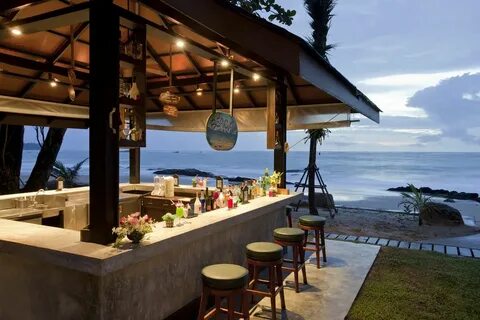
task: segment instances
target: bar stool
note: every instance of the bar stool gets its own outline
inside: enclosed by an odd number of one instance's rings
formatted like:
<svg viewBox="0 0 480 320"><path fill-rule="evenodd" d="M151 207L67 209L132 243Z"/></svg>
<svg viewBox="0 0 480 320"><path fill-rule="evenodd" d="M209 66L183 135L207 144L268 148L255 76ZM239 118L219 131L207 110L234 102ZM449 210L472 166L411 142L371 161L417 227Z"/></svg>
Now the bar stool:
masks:
<svg viewBox="0 0 480 320"><path fill-rule="evenodd" d="M276 295L280 293L281 307L282 310L286 310L283 286L282 268L283 248L279 244L268 242L255 242L247 245L246 248L247 261L250 277L248 291L252 296L255 295L263 297L270 297L272 313L272 320L276 319ZM259 268L268 268L268 280L259 279ZM256 287L257 283L267 284L269 290L268 292L257 290Z"/></svg>
<svg viewBox="0 0 480 320"><path fill-rule="evenodd" d="M242 266L231 264L216 264L207 266L202 269L202 278L203 286L198 317L197 320L202 320L209 319L221 312L226 313L229 320L237 318L249 319L249 295L247 291L248 277L248 270ZM211 294L215 297L215 306L207 313L206 309L208 303L208 299ZM240 297L242 302L241 312L235 311L234 301L235 297ZM227 298L227 308L221 308L221 298Z"/></svg>
<svg viewBox="0 0 480 320"><path fill-rule="evenodd" d="M307 280L305 264L304 239L304 231L298 228L278 228L274 230L274 238L275 242L283 247L291 246L293 250L293 260L283 259L283 262L292 263L294 268L282 266L283 270L291 271L294 273L295 285L295 290L298 294L299 290L298 272L301 268L303 277L303 283L308 285Z"/></svg>
<svg viewBox="0 0 480 320"><path fill-rule="evenodd" d="M292 227L292 212L294 208L291 206L286 206L286 218L287 216L288 227Z"/></svg>
<svg viewBox="0 0 480 320"><path fill-rule="evenodd" d="M324 227L326 222L326 218L315 215L306 215L299 217L299 226L305 233L304 251L308 251L315 252L317 261L317 268L320 268L320 250L322 251L323 261L325 263L327 262L326 257L325 235L324 231ZM309 242L308 237L309 231L314 230L314 242ZM309 245L314 245L314 247L307 246Z"/></svg>

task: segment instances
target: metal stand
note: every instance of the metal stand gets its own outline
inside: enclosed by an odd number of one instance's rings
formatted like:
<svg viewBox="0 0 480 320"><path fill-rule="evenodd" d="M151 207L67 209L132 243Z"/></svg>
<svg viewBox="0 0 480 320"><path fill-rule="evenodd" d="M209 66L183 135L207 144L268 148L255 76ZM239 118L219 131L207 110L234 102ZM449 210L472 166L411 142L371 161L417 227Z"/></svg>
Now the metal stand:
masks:
<svg viewBox="0 0 480 320"><path fill-rule="evenodd" d="M324 195L327 203L327 208L329 211L331 217L333 218L338 211L333 202L330 198L328 192L326 184L325 184L321 175L319 169L315 163L314 165L315 175L319 183L317 186L315 183L315 189L320 189ZM305 189L308 188L308 173L310 166L304 169L304 172L299 182L294 184L295 188L295 192L297 192L299 188L302 188L302 193L304 193ZM296 207L297 212L300 205L301 200L299 200Z"/></svg>

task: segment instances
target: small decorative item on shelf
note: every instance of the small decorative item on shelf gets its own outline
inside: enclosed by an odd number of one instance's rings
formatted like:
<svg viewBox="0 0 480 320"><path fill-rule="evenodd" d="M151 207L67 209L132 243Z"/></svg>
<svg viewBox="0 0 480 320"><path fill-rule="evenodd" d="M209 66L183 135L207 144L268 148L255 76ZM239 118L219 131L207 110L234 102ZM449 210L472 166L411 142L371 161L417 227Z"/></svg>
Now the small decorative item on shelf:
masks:
<svg viewBox="0 0 480 320"><path fill-rule="evenodd" d="M133 100L135 100L139 99L140 95L140 92L138 88L135 80L134 79L128 93L128 97Z"/></svg>
<svg viewBox="0 0 480 320"><path fill-rule="evenodd" d="M117 235L117 238L114 244L115 247L118 247L121 243L122 240L126 237L130 240L135 244L137 244L144 238L145 234L153 232L154 220L148 217L148 215L142 216L137 212L121 218L120 222L120 226L112 229L112 233Z"/></svg>
<svg viewBox="0 0 480 320"><path fill-rule="evenodd" d="M62 191L64 187L64 183L65 179L62 177L57 177L56 182L57 182L57 186L56 191Z"/></svg>
<svg viewBox="0 0 480 320"><path fill-rule="evenodd" d="M179 186L179 176L175 174L173 176L174 182L174 186Z"/></svg>
<svg viewBox="0 0 480 320"><path fill-rule="evenodd" d="M165 221L167 229L168 228L172 228L174 225L174 221L176 218L176 216L170 213L166 213L166 214L162 216L162 220Z"/></svg>

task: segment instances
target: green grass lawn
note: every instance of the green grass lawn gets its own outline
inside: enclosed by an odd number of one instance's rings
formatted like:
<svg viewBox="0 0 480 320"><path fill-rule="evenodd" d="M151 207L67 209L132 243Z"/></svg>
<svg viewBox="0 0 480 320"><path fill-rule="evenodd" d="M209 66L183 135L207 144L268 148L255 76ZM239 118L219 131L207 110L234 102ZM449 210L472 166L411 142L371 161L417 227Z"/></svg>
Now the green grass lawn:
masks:
<svg viewBox="0 0 480 320"><path fill-rule="evenodd" d="M363 286L346 319L353 320L378 319L410 319L414 320L427 319L480 319L480 261L472 259L451 257L431 252L389 248L382 248Z"/></svg>

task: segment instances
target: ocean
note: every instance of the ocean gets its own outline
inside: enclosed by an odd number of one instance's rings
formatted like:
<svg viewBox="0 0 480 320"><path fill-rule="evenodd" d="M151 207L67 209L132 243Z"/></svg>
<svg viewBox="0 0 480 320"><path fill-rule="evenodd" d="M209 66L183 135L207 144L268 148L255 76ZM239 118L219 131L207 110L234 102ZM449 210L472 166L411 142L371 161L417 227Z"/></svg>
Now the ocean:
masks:
<svg viewBox="0 0 480 320"><path fill-rule="evenodd" d="M387 196L393 193L385 190L391 187L404 186L408 183L423 186L468 192L480 192L480 153L451 153L375 152L321 152L317 157L317 164L329 191L334 195L337 202L361 200L366 197ZM194 168L217 175L251 177L257 177L263 174L265 168L273 169L273 152L265 151L237 152L233 151L227 152L204 151L180 152L141 150L141 176L143 182L153 182L154 169L175 169ZM287 181L294 183L299 180L308 161L308 152L298 151L287 153L287 169L294 172L287 173ZM70 166L88 157L88 151L62 150L57 159ZM27 177L35 162L37 151L26 150L23 155L22 176ZM123 182L128 181L128 152L120 152L120 177ZM84 180L88 175L88 161L80 172ZM181 177L181 183L190 183L191 177Z"/></svg>

